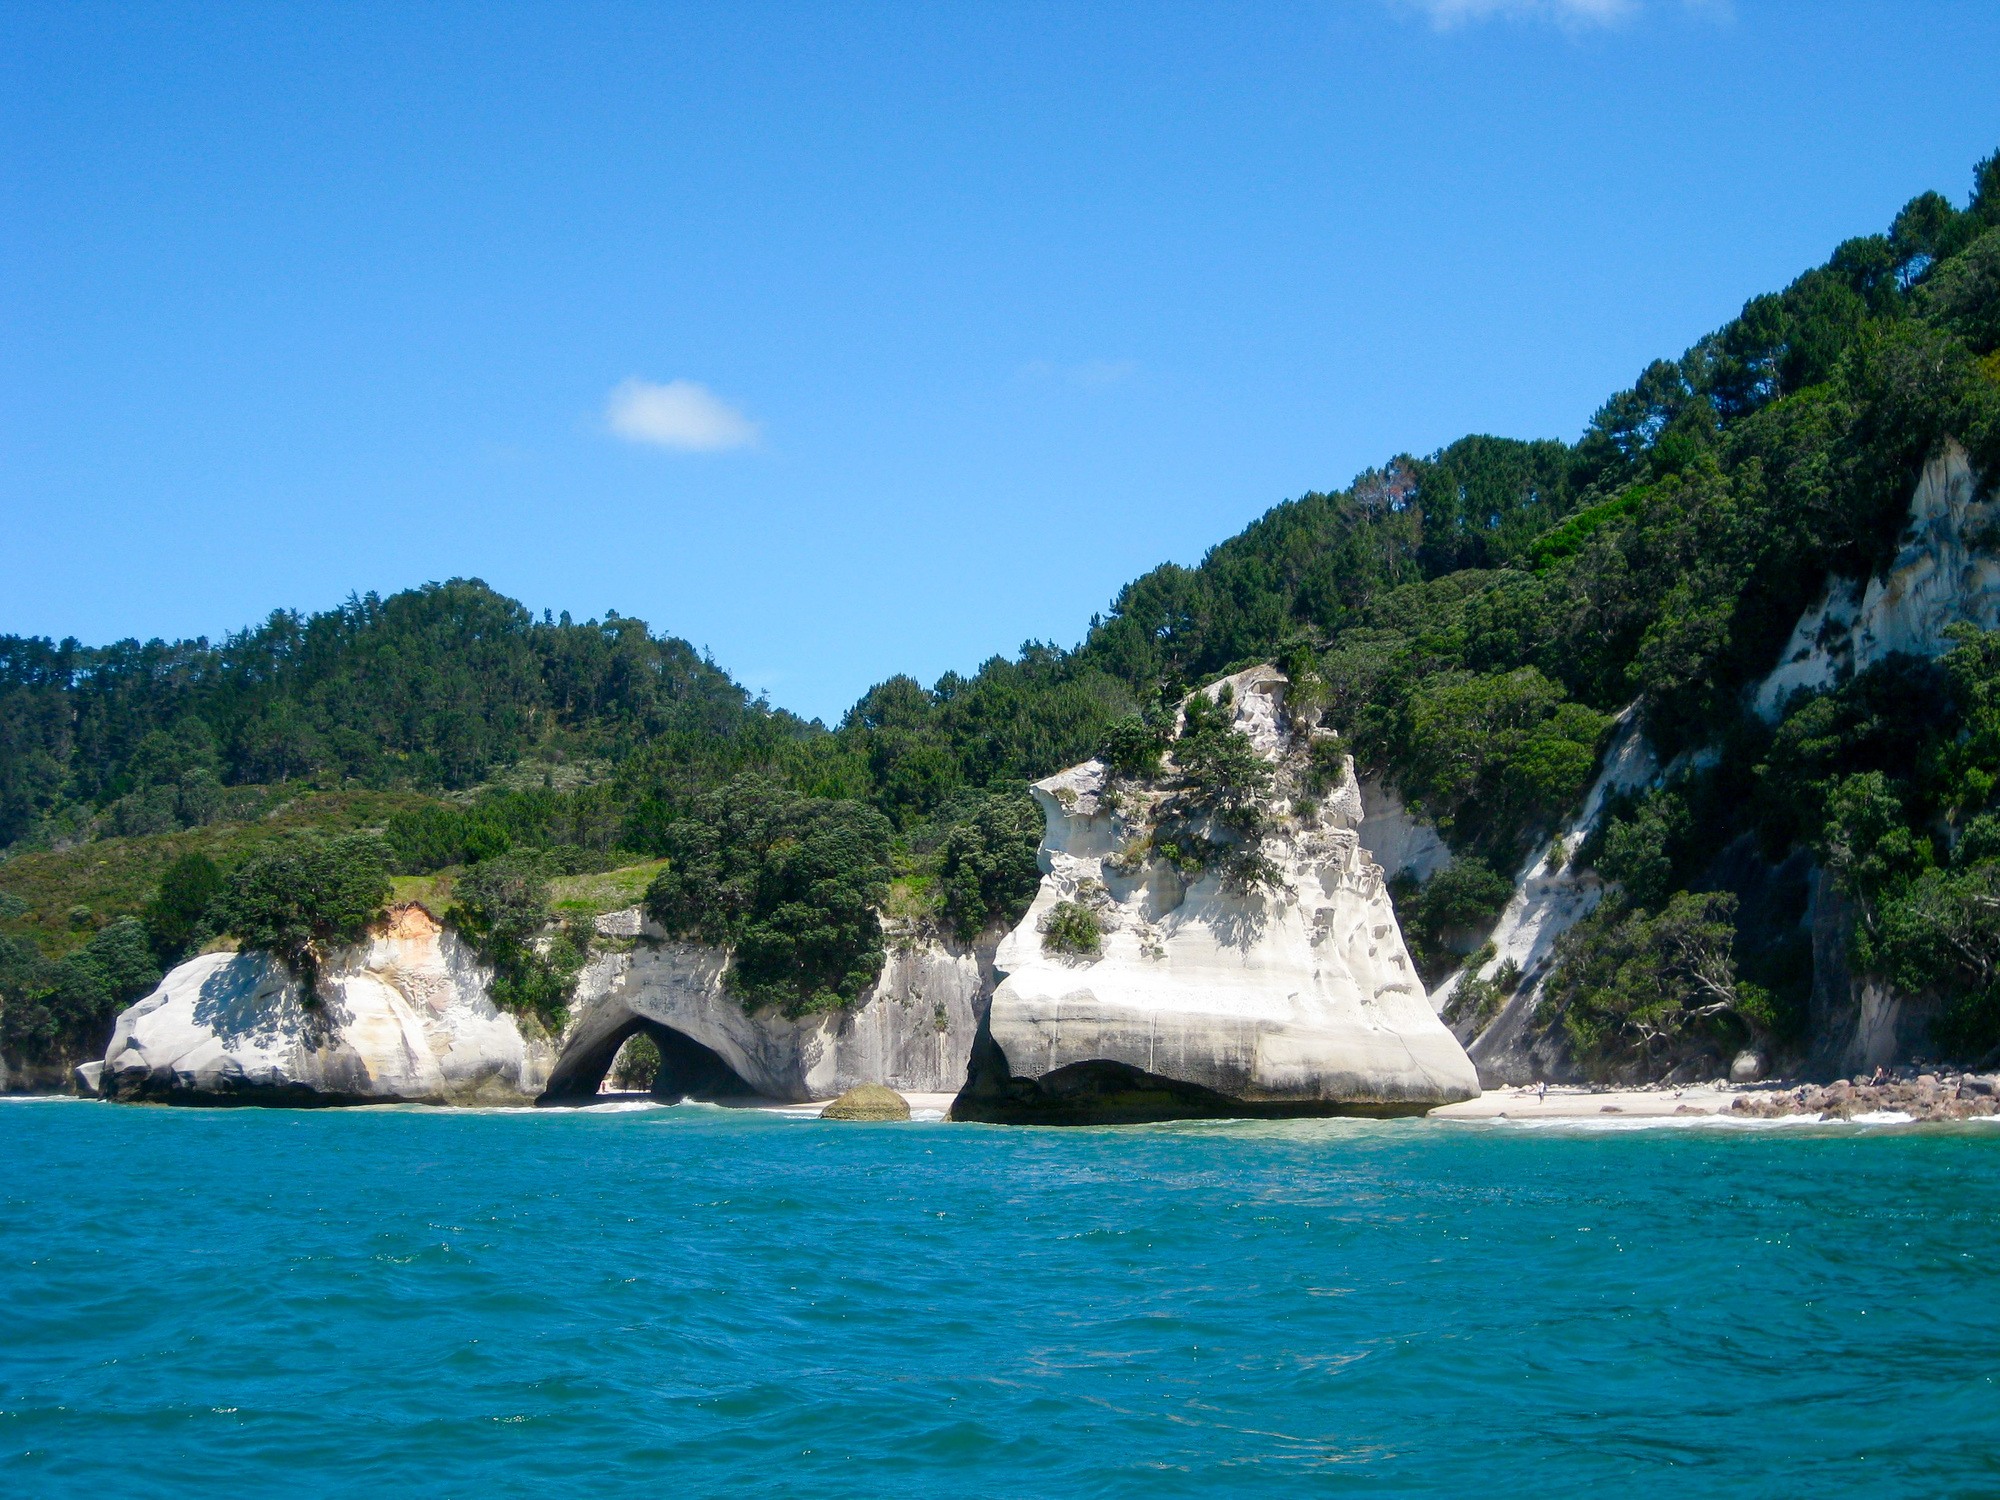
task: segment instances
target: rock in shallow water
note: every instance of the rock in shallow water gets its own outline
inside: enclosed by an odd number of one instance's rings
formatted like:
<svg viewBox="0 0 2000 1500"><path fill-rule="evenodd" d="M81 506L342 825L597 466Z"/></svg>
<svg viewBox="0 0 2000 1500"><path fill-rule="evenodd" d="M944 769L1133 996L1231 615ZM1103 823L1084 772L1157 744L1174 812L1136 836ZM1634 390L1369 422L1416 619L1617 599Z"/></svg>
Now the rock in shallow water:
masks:
<svg viewBox="0 0 2000 1500"><path fill-rule="evenodd" d="M1203 690L1230 693L1235 725L1274 769L1260 849L1272 878L1249 889L1217 867L1186 875L1159 847L1174 791L1172 776L1149 782L1115 779L1102 761L1085 762L1032 788L1048 822L1041 853L1045 877L1031 910L995 955L1002 974L953 1118L1074 1124L1196 1116L1417 1113L1480 1093L1472 1063L1430 1007L1405 947L1380 871L1356 835L1364 810L1350 758L1321 798L1311 797L1313 731L1287 717L1282 674L1263 666ZM1101 935L1095 952L1051 952L1043 931L1063 905L1089 907Z"/></svg>
<svg viewBox="0 0 2000 1500"><path fill-rule="evenodd" d="M521 1104L532 1101L543 1087L555 1049L545 1036L493 1005L477 958L421 906L394 907L376 933L327 962L314 1003L308 1005L299 980L269 956L250 953L207 953L175 968L154 992L121 1013L97 1081L101 1092L117 1098L187 1102Z"/></svg>
<svg viewBox="0 0 2000 1500"><path fill-rule="evenodd" d="M910 1105L902 1096L893 1090L880 1085L864 1084L849 1090L825 1106L820 1115L824 1119L855 1121L908 1121L911 1117Z"/></svg>

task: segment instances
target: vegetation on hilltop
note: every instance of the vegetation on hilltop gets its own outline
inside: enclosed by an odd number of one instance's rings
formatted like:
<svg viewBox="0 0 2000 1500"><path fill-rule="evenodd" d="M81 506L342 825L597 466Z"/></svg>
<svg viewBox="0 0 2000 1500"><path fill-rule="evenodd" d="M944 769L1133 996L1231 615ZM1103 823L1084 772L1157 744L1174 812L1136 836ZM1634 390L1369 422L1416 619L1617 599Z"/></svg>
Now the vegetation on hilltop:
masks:
<svg viewBox="0 0 2000 1500"><path fill-rule="evenodd" d="M1439 964L1493 897L1492 878L1534 851L1575 804L1613 717L1631 704L1661 751L1715 750L1654 796L1622 808L1585 856L1618 884L1617 900L1571 937L1546 1022L1608 1068L1689 1045L1797 1037L1811 967L1736 930L1748 918L1707 895L1725 852L1753 834L1766 856L1808 848L1856 906L1855 965L1941 1002L1940 1044L1972 1052L2000 1040L1989 905L2000 854L1987 839L2000 747L1986 722L1990 644L1970 639L1937 667L1895 666L1791 706L1774 732L1743 714L1743 689L1767 671L1829 570L1859 578L1891 558L1921 465L1955 439L1990 484L2000 459L2000 158L1986 159L1964 210L1935 192L1913 199L1882 234L1863 236L1603 403L1575 444L1475 436L1278 506L1191 567L1167 564L1128 584L1072 652L1037 643L931 685L891 677L830 728L769 708L686 645L625 616L539 618L475 581L457 580L309 616L284 613L220 643L0 641L0 888L20 909L0 919L17 952L51 965L153 903L160 875L193 852L230 877L287 829L379 830L398 874L467 870L530 850L550 873L600 872L665 857L647 903L676 930L735 945L738 992L794 1011L850 1002L880 966L883 905L965 935L1020 912L1033 890L1024 783L1100 750L1137 775L1163 748L1162 722L1190 687L1257 660L1278 659L1364 768L1388 777L1475 865L1448 885L1398 894L1428 963ZM1764 1000L1639 1014L1637 970L1697 935L1706 964L1726 926L1729 983ZM0 1006L26 1015L57 981L22 960L0 974ZM152 936L159 959L206 920L182 910Z"/></svg>

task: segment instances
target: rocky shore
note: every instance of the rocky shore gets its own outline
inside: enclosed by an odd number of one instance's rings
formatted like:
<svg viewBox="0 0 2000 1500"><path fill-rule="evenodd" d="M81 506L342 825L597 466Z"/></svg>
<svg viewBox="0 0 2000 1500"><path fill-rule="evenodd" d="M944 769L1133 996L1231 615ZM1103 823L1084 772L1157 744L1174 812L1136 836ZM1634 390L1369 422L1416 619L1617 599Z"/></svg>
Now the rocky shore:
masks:
<svg viewBox="0 0 2000 1500"><path fill-rule="evenodd" d="M1905 1067L1894 1072L1838 1080L1826 1085L1803 1084L1790 1088L1762 1089L1740 1093L1729 1105L1730 1114L1754 1118L1806 1116L1843 1120L1895 1112L1920 1121L1944 1121L1988 1117L2000 1112L2000 1074L1985 1074L1921 1071Z"/></svg>

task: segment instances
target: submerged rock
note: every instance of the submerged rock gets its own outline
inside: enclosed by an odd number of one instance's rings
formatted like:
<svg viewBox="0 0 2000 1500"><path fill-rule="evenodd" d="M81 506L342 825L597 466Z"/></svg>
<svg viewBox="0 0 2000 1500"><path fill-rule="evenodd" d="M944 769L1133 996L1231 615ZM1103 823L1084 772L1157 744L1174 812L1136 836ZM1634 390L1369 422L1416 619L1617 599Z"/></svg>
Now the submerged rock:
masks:
<svg viewBox="0 0 2000 1500"><path fill-rule="evenodd" d="M821 1119L855 1121L908 1121L911 1117L910 1106L901 1094L881 1085L863 1084L847 1091L824 1107L819 1115Z"/></svg>
<svg viewBox="0 0 2000 1500"><path fill-rule="evenodd" d="M1161 820L1176 794L1174 766L1152 780L1122 780L1096 759L1038 783L1032 789L1046 816L1041 887L1026 917L1000 945L994 963L1001 974L953 1118L1064 1123L1219 1115L1410 1114L1478 1095L1478 1081L1463 1049L1432 1011L1406 950L1381 872L1356 835L1364 809L1351 758L1342 757L1319 798L1311 795L1313 729L1285 714L1283 674L1260 666L1203 690L1233 708L1233 721L1274 773L1254 853L1266 862L1259 881L1242 880L1250 850L1214 820L1196 836L1214 839L1225 857L1195 871L1167 850Z"/></svg>

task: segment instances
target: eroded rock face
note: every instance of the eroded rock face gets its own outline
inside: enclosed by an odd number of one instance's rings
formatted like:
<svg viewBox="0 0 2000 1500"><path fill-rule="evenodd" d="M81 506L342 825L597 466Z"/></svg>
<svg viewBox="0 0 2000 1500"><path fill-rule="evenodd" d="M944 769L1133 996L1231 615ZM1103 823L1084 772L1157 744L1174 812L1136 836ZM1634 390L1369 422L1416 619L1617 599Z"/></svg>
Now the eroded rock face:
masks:
<svg viewBox="0 0 2000 1500"><path fill-rule="evenodd" d="M393 907L380 931L355 948L333 955L322 972L316 1005L307 1006L302 984L283 965L261 953L204 954L174 969L155 991L121 1013L96 1082L109 1097L189 1102L515 1104L531 1102L543 1089L556 1048L530 1021L527 1028L487 999L487 976L470 950L418 905Z"/></svg>
<svg viewBox="0 0 2000 1500"><path fill-rule="evenodd" d="M1263 666L1205 689L1211 698L1228 688L1237 725L1278 772L1263 851L1276 878L1260 889L1238 889L1213 869L1187 878L1159 856L1132 857L1128 845L1163 796L1159 785L1114 784L1104 763L1092 760L1034 785L1047 822L1040 854L1046 877L1028 914L1000 945L994 963L1002 974L955 1118L1064 1122L1220 1114L1405 1113L1476 1096L1478 1083L1464 1052L1431 1010L1402 940L1380 870L1357 837L1364 806L1350 759L1316 808L1304 799L1301 769L1312 731L1287 723L1282 674ZM1080 902L1094 909L1103 935L1095 956L1046 952L1042 932L1062 902Z"/></svg>
<svg viewBox="0 0 2000 1500"><path fill-rule="evenodd" d="M1570 861L1604 814L1611 797L1655 783L1662 770L1642 732L1635 709L1628 707L1618 720L1597 775L1574 819L1546 846L1530 857L1516 876L1515 889L1488 936L1494 955L1480 967L1477 977L1490 980L1510 963L1521 978L1512 996L1490 1018L1462 1014L1453 1004L1464 970L1445 977L1431 994L1430 1002L1465 1040L1484 1087L1495 1087L1572 1076L1565 1049L1536 1029L1535 1016L1559 939L1598 906L1604 887L1596 872L1577 869Z"/></svg>
<svg viewBox="0 0 2000 1500"><path fill-rule="evenodd" d="M620 949L596 955L580 977L560 1057L549 1078L548 1095L556 1101L592 1094L623 1040L641 1027L659 1027L711 1054L742 1084L732 1092L788 1101L824 1100L863 1084L880 1084L907 1092L953 1092L965 1082L967 1059L990 990L992 937L967 949L932 937L893 933L882 976L849 1010L788 1020L772 1009L750 1014L725 987L726 952L671 940L635 912L622 925L638 935Z"/></svg>
<svg viewBox="0 0 2000 1500"><path fill-rule="evenodd" d="M1831 687L1894 653L1930 657L1949 649L1948 628L1967 621L1984 629L2000 628L2000 562L1987 539L2000 513L2000 501L1980 495L1968 454L1955 441L1927 465L1913 496L1904 544L1885 575L1864 580L1830 578L1822 597L1802 615L1774 671L1754 690L1754 706L1766 720L1776 720L1794 691Z"/></svg>

